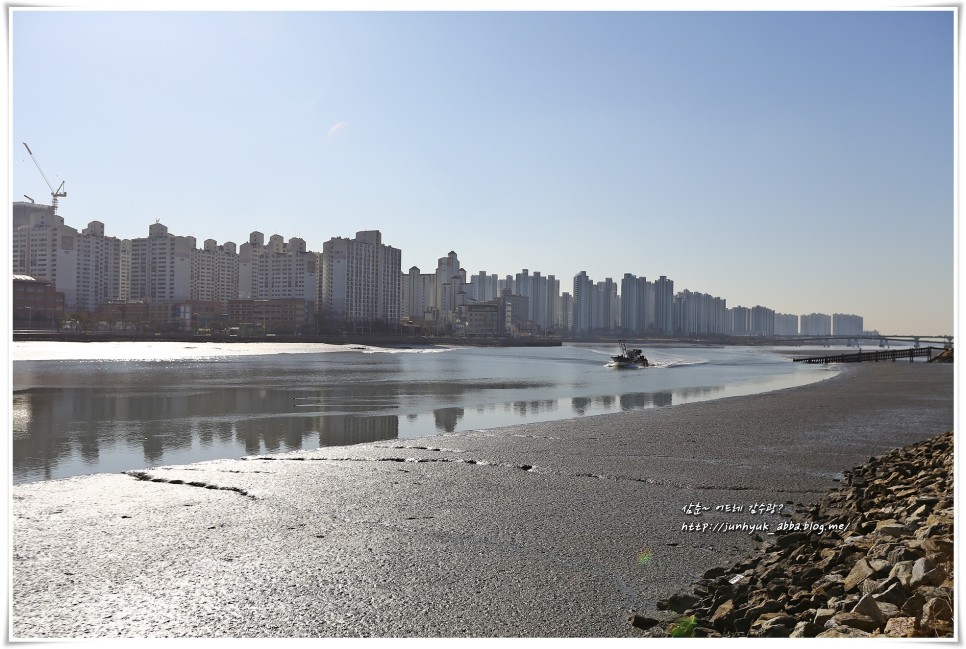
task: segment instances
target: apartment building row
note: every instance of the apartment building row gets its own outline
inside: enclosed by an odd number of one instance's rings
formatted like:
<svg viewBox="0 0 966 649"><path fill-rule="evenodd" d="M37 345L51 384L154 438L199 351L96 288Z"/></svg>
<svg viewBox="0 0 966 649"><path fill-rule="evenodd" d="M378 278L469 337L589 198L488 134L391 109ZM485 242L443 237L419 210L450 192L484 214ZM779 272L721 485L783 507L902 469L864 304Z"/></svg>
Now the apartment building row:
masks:
<svg viewBox="0 0 966 649"><path fill-rule="evenodd" d="M359 231L353 239L335 237L324 243L322 253L310 251L304 240L252 232L243 245L207 239L199 249L195 237L172 235L160 221L148 226L148 237L124 240L106 235L103 222L92 221L81 231L66 225L48 206L18 202L13 204L13 273L46 280L62 294L65 312L94 312L104 304L141 303L159 305L183 305L169 319L199 322L238 317L266 321L303 316L306 323L318 319L326 328L338 330L357 322L412 326L429 323L438 331L500 335L515 332L554 332L582 336L616 331L628 335L848 335L862 333L862 317L842 314L801 316L778 314L764 306L728 308L725 298L688 290L675 293L673 281L664 275L653 281L627 273L618 283L610 278L595 282L583 270L573 278L572 293L562 292L557 277L527 270L502 277L482 271L468 277L454 250L437 260L436 268L425 274L416 266L401 272L401 250L383 244L380 231ZM301 301L302 307L255 305L264 301ZM161 306L152 309L127 309L149 319Z"/></svg>

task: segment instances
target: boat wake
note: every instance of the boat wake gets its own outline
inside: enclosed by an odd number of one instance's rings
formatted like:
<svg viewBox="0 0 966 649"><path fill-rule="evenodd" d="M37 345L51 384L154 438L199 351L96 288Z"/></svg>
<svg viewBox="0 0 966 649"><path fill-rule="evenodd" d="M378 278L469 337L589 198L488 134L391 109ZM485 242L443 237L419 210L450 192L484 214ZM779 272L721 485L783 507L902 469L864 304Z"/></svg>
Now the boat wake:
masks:
<svg viewBox="0 0 966 649"><path fill-rule="evenodd" d="M682 367L709 364L710 361L706 359L667 359L660 361L655 361L654 365L668 368L675 367Z"/></svg>

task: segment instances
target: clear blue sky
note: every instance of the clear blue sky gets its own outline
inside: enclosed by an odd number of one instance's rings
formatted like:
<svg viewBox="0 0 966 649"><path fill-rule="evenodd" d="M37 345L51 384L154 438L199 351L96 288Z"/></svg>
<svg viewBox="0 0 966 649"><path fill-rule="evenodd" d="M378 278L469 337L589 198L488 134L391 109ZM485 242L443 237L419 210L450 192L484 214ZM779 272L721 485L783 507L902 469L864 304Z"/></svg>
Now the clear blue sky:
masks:
<svg viewBox="0 0 966 649"><path fill-rule="evenodd" d="M243 243L252 230L305 239L310 249L321 251L324 240L366 229L381 229L384 242L402 250L403 267L432 271L438 259L454 249L467 273L515 274L523 268L557 276L566 292L581 269L596 281L630 272L727 299L729 307L763 305L785 313L857 313L882 333L953 333L954 251L954 16L951 11L817 12L535 12L531 13L129 12L16 10L10 23L12 42L11 198L49 202L49 190L20 142L28 143L54 184L67 181L59 211L74 228L100 219L110 237L143 237L157 218L175 234Z"/></svg>

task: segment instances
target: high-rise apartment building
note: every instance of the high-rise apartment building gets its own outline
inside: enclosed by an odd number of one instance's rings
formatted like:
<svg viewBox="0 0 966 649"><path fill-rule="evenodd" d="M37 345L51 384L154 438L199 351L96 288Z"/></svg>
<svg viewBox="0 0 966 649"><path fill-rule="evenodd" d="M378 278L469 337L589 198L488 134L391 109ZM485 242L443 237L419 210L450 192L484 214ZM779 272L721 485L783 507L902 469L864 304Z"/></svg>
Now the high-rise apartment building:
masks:
<svg viewBox="0 0 966 649"><path fill-rule="evenodd" d="M556 313L558 309L559 293L559 282L553 275L543 276L538 270L531 274L527 269L523 269L521 273L517 274L513 284L514 288L512 294L529 298L527 319L543 331L553 330L556 324Z"/></svg>
<svg viewBox="0 0 966 649"><path fill-rule="evenodd" d="M493 301L500 296L498 276L495 274L487 274L484 270L470 277L470 282L466 290L469 296L477 302L480 303Z"/></svg>
<svg viewBox="0 0 966 649"><path fill-rule="evenodd" d="M727 309L728 316L727 329L731 335L748 335L751 330L751 310L746 307L740 306Z"/></svg>
<svg viewBox="0 0 966 649"><path fill-rule="evenodd" d="M466 277L465 272L460 266L457 254L451 250L446 257L439 258L435 276L435 301L433 305L438 311L440 320L452 320L460 309L467 302L464 287Z"/></svg>
<svg viewBox="0 0 966 649"><path fill-rule="evenodd" d="M64 293L66 311L73 311L77 305L77 230L66 225L62 216L54 215L52 207L16 201L13 205L13 230L11 240L13 273L50 281L57 291Z"/></svg>
<svg viewBox="0 0 966 649"><path fill-rule="evenodd" d="M266 245L263 233L255 231L250 234L249 241L238 248L238 299L301 299L313 305L312 310L319 299L320 287L318 254L307 250L304 240L292 237L287 243L279 234L272 235Z"/></svg>
<svg viewBox="0 0 966 649"><path fill-rule="evenodd" d="M722 334L727 331L727 307L724 299L701 293L684 290L675 297L675 331L683 335L713 335Z"/></svg>
<svg viewBox="0 0 966 649"><path fill-rule="evenodd" d="M763 306L757 305L751 309L750 316L750 332L752 335L765 336L773 336L775 332L775 311Z"/></svg>
<svg viewBox="0 0 966 649"><path fill-rule="evenodd" d="M828 336L832 334L832 319L830 315L819 313L811 313L813 314L802 315L800 319L800 331L802 335L819 336Z"/></svg>
<svg viewBox="0 0 966 649"><path fill-rule="evenodd" d="M167 227L157 222L149 226L149 237L131 239L130 300L150 302L189 300L191 291L191 268L192 254L195 248L195 239L191 237L176 236L169 233Z"/></svg>
<svg viewBox="0 0 966 649"><path fill-rule="evenodd" d="M419 267L413 266L401 279L401 319L415 322L437 319L432 304L435 299L435 273L429 274L421 274Z"/></svg>
<svg viewBox="0 0 966 649"><path fill-rule="evenodd" d="M611 277L601 282L597 282L594 287L594 299L592 303L591 328L608 332L617 328L619 320L617 286Z"/></svg>
<svg viewBox="0 0 966 649"><path fill-rule="evenodd" d="M581 336L589 333L592 326L592 311L594 287L593 283L585 271L581 271L574 277L573 286L574 305L572 330L575 335Z"/></svg>
<svg viewBox="0 0 966 649"><path fill-rule="evenodd" d="M646 332L648 311L647 288L648 283L645 277L638 277L626 272L621 281L620 328L627 333L640 335Z"/></svg>
<svg viewBox="0 0 966 649"><path fill-rule="evenodd" d="M558 304L556 329L563 333L571 333L573 330L574 304L574 300L569 292L563 292Z"/></svg>
<svg viewBox="0 0 966 649"><path fill-rule="evenodd" d="M832 317L832 333L837 336L843 336L862 335L864 328L864 322L862 317L857 315L836 313Z"/></svg>
<svg viewBox="0 0 966 649"><path fill-rule="evenodd" d="M122 245L122 240L115 237L106 237L103 223L93 220L76 238L77 250L76 299L74 308L93 313L101 303L123 299L121 285L122 268L129 268L129 259L124 259L128 254L129 247Z"/></svg>
<svg viewBox="0 0 966 649"><path fill-rule="evenodd" d="M239 299L239 256L234 243L230 241L220 245L214 239L208 239L203 243L203 248L194 250L192 255L191 300L226 302ZM316 299L311 300L314 304Z"/></svg>
<svg viewBox="0 0 966 649"><path fill-rule="evenodd" d="M394 324L399 321L401 313L401 250L382 244L380 231L359 231L354 239L332 238L323 245L322 262L323 267L320 311L329 319L337 321L342 319L353 322L380 321Z"/></svg>
<svg viewBox="0 0 966 649"><path fill-rule="evenodd" d="M789 335L791 336L798 335L799 331L799 319L798 315L777 313L775 315L775 335Z"/></svg>
<svg viewBox="0 0 966 649"><path fill-rule="evenodd" d="M654 307L655 315L655 320L654 325L657 332L662 334L669 335L673 333L674 329L673 315L674 295L674 286L673 281L662 275L654 283L655 303Z"/></svg>

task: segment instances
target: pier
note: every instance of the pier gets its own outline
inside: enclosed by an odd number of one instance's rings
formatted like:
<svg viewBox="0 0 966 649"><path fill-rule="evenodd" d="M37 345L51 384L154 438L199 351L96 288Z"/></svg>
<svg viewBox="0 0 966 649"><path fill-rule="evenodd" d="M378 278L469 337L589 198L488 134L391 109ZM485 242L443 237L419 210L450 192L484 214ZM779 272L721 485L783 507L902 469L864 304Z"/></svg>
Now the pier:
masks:
<svg viewBox="0 0 966 649"><path fill-rule="evenodd" d="M812 364L846 363L865 362L894 361L898 359L908 359L911 363L915 357L925 357L932 358L934 352L941 353L943 350L929 346L924 348L913 348L898 350L883 350L836 355L831 355L803 358L795 358L793 362L802 362Z"/></svg>

